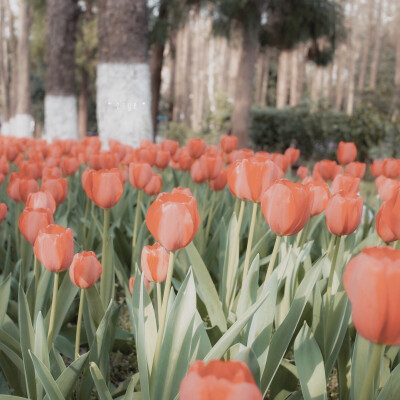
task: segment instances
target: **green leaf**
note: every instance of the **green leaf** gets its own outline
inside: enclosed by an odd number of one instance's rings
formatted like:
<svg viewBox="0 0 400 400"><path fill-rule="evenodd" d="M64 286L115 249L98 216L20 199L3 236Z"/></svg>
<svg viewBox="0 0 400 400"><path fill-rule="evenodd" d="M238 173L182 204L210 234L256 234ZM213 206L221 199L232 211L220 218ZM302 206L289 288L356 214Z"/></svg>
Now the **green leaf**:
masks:
<svg viewBox="0 0 400 400"><path fill-rule="evenodd" d="M236 310L237 317L240 318L246 311L256 300L258 287L259 275L259 254L254 259L251 265L249 270L245 281L239 296L238 302Z"/></svg>
<svg viewBox="0 0 400 400"><path fill-rule="evenodd" d="M392 372L387 382L380 392L376 400L395 400L398 398L400 391L400 365L398 365Z"/></svg>
<svg viewBox="0 0 400 400"><path fill-rule="evenodd" d="M39 281L37 292L35 298L35 306L34 317L36 318L40 310L44 316L46 311L44 307L47 303L50 297L51 291L51 280L53 273L44 268L41 268L39 260L38 262L40 267L42 271Z"/></svg>
<svg viewBox="0 0 400 400"><path fill-rule="evenodd" d="M1 394L0 396L0 400L28 400L27 398L23 397L8 395Z"/></svg>
<svg viewBox="0 0 400 400"><path fill-rule="evenodd" d="M322 355L317 343L312 332L305 321L304 325L298 334L294 343L294 352L297 369L302 389L303 396L305 400L326 400L327 398L325 371Z"/></svg>
<svg viewBox="0 0 400 400"><path fill-rule="evenodd" d="M90 315L94 323L96 329L97 329L101 321L104 316L105 311L99 294L97 289L95 285L94 285L89 288L85 290L85 296L87 300L90 312Z"/></svg>
<svg viewBox="0 0 400 400"><path fill-rule="evenodd" d="M9 302L10 293L11 281L11 275L8 275L6 279L1 282L0 287L0 327L2 326L5 315L7 311L7 307Z"/></svg>
<svg viewBox="0 0 400 400"><path fill-rule="evenodd" d="M206 308L212 324L218 326L221 332L225 332L227 328L226 320L224 315L219 297L212 279L200 255L192 241L185 249L192 265L197 291Z"/></svg>
<svg viewBox="0 0 400 400"><path fill-rule="evenodd" d="M97 366L94 362L90 362L90 371L94 381L98 394L100 400L112 400L112 398L111 394L108 389L107 385L101 373L101 372Z"/></svg>

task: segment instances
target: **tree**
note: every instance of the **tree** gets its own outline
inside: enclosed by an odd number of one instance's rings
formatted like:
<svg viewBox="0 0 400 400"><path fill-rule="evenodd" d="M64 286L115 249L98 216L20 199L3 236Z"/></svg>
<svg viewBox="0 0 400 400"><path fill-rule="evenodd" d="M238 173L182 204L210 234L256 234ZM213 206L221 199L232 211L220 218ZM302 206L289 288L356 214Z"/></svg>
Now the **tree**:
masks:
<svg viewBox="0 0 400 400"><path fill-rule="evenodd" d="M99 0L99 12L98 33L99 57L97 69L97 116L99 132L102 141L106 143L110 139L114 139L136 147L142 139L151 139L153 135L151 116L150 70L148 62L148 12L145 0Z"/></svg>
<svg viewBox="0 0 400 400"><path fill-rule="evenodd" d="M8 47L8 43L5 34L5 27L6 23L5 18L5 12L4 1L0 3L0 55L1 53L0 61L0 92L1 96L2 116L2 123L1 132L6 135L10 134L9 125L10 116L9 79L9 66Z"/></svg>
<svg viewBox="0 0 400 400"><path fill-rule="evenodd" d="M376 84L378 68L380 54L380 50L382 41L382 16L383 6L384 0L378 0L377 14L376 19L374 37L374 46L372 59L371 64L370 78L369 85L370 89L373 90L376 88Z"/></svg>
<svg viewBox="0 0 400 400"><path fill-rule="evenodd" d="M77 139L77 105L75 93L75 56L76 26L78 15L78 8L76 0L47 0L46 5L47 22L46 31L46 85L45 108L45 132L46 138L51 139L57 138L62 139Z"/></svg>

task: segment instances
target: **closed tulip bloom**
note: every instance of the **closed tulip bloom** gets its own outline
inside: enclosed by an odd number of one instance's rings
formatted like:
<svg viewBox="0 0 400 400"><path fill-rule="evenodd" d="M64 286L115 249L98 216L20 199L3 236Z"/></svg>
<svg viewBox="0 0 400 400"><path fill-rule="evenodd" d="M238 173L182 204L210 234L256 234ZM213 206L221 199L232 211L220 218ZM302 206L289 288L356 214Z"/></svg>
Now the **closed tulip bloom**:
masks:
<svg viewBox="0 0 400 400"><path fill-rule="evenodd" d="M193 239L200 224L200 220L197 208L197 203L195 198L181 193L161 193L149 208L146 217L146 223L150 232L163 247L170 251L174 251L186 247Z"/></svg>
<svg viewBox="0 0 400 400"><path fill-rule="evenodd" d="M354 194L358 193L360 185L360 179L348 174L338 174L334 179L332 183L332 193L335 194L341 191L345 192L346 193L354 193Z"/></svg>
<svg viewBox="0 0 400 400"><path fill-rule="evenodd" d="M41 209L25 208L22 212L19 218L18 226L21 233L24 238L33 245L34 244L39 231L49 225L54 223L53 216L50 210L46 209Z"/></svg>
<svg viewBox="0 0 400 400"><path fill-rule="evenodd" d="M309 176L309 172L308 168L304 166L300 166L297 170L296 173L296 175L302 180Z"/></svg>
<svg viewBox="0 0 400 400"><path fill-rule="evenodd" d="M84 251L81 253L75 254L73 258L72 263L69 269L69 275L71 280L73 284L82 289L87 289L92 286L97 282L100 277L102 273L102 266L98 260L94 252L90 251Z"/></svg>
<svg viewBox="0 0 400 400"><path fill-rule="evenodd" d="M192 159L196 159L203 155L205 151L207 146L204 140L200 138L190 138L188 142L188 147L189 155L190 155Z"/></svg>
<svg viewBox="0 0 400 400"><path fill-rule="evenodd" d="M117 168L119 164L119 158L117 154L110 152L100 152L92 155L90 159L90 164L92 168L96 170Z"/></svg>
<svg viewBox="0 0 400 400"><path fill-rule="evenodd" d="M158 150L156 154L155 163L156 167L162 170L168 167L170 159L170 153L167 151L162 150Z"/></svg>
<svg viewBox="0 0 400 400"><path fill-rule="evenodd" d="M60 168L57 166L47 166L43 168L42 178L44 179L49 178L61 178L62 176L62 174Z"/></svg>
<svg viewBox="0 0 400 400"><path fill-rule="evenodd" d="M39 209L39 208L46 209L50 210L53 215L56 209L56 202L54 198L50 192L48 191L39 191L41 192L31 193L29 194L26 203L26 207L28 208Z"/></svg>
<svg viewBox="0 0 400 400"><path fill-rule="evenodd" d="M384 161L375 161L371 164L370 168L371 174L376 178L381 175L383 175L383 167Z"/></svg>
<svg viewBox="0 0 400 400"><path fill-rule="evenodd" d="M55 200L57 205L58 205L64 202L67 196L68 190L68 181L64 178L47 178L42 180L42 184L41 189L43 191L47 191L51 193Z"/></svg>
<svg viewBox="0 0 400 400"><path fill-rule="evenodd" d="M236 149L238 142L238 138L235 136L229 135L225 135L221 138L220 143L221 147L224 152L229 154L230 153Z"/></svg>
<svg viewBox="0 0 400 400"><path fill-rule="evenodd" d="M242 200L250 200L254 202L259 202L262 194L265 190L277 180L283 178L283 171L273 162L268 160L266 161L260 160L256 158L246 159L236 162L229 167L227 173L228 186L230 190L234 195Z"/></svg>
<svg viewBox="0 0 400 400"><path fill-rule="evenodd" d="M187 374L182 381L180 385L179 396L180 400L262 400L262 395L253 378L247 365L241 361L231 360L226 361L216 360L212 360L207 364L200 360L194 362L190 367Z"/></svg>
<svg viewBox="0 0 400 400"><path fill-rule="evenodd" d="M254 153L252 150L248 149L242 149L238 150L235 150L228 154L227 161L228 164L231 164L237 161L243 160L244 159L248 159L254 157Z"/></svg>
<svg viewBox="0 0 400 400"><path fill-rule="evenodd" d="M152 144L144 148L140 148L135 151L137 161L140 162L144 162L150 164L151 166L155 165L156 158L157 152L157 146L156 146Z"/></svg>
<svg viewBox="0 0 400 400"><path fill-rule="evenodd" d="M197 183L202 183L207 181L207 178L206 171L203 164L201 162L199 158L192 163L190 170L190 173L193 181Z"/></svg>
<svg viewBox="0 0 400 400"><path fill-rule="evenodd" d="M215 191L220 191L224 189L227 183L227 173L225 168L224 167L216 178L210 181L210 188Z"/></svg>
<svg viewBox="0 0 400 400"><path fill-rule="evenodd" d="M19 153L19 150L17 146L13 144L11 144L7 146L6 151L6 155L9 162L14 162L17 157Z"/></svg>
<svg viewBox="0 0 400 400"><path fill-rule="evenodd" d="M145 186L144 190L147 195L152 196L157 194L160 192L162 185L162 179L160 175L158 174L154 174L151 179L149 183Z"/></svg>
<svg viewBox="0 0 400 400"><path fill-rule="evenodd" d="M23 202L25 203L29 194L39 191L39 186L36 180L24 176L19 173L11 173L8 187L7 188L7 193L9 197L15 201L19 202Z"/></svg>
<svg viewBox="0 0 400 400"><path fill-rule="evenodd" d="M181 148L179 152L178 160L179 166L181 170L186 171L190 169L192 164L192 158L189 153L187 149L188 148Z"/></svg>
<svg viewBox="0 0 400 400"><path fill-rule="evenodd" d="M392 158L390 159L385 159L383 163L383 175L384 175L389 178L396 178L400 176L400 161Z"/></svg>
<svg viewBox="0 0 400 400"><path fill-rule="evenodd" d="M400 271L400 251L389 247L370 247L365 249L348 263L343 276L343 284L351 304L353 322L357 331L365 338L373 342L393 346L400 345Z"/></svg>
<svg viewBox="0 0 400 400"><path fill-rule="evenodd" d="M81 180L82 186L86 194L92 202L93 201L94 201L92 193L92 180L90 176L93 171L93 170L88 168L82 173L81 178Z"/></svg>
<svg viewBox="0 0 400 400"><path fill-rule="evenodd" d="M400 239L400 190L398 187L394 192L392 197L388 200L383 203L380 208L376 216L376 230L378 235L383 241L388 242L392 242Z"/></svg>
<svg viewBox="0 0 400 400"><path fill-rule="evenodd" d="M272 161L285 173L289 168L290 166L290 159L286 155L278 153L272 153L271 156Z"/></svg>
<svg viewBox="0 0 400 400"><path fill-rule="evenodd" d="M133 290L135 279L135 277L130 277L129 282L129 289L131 294L133 294ZM145 286L148 291L150 290L150 286L149 282L145 276L144 278L144 282Z"/></svg>
<svg viewBox="0 0 400 400"><path fill-rule="evenodd" d="M8 208L7 210L7 205L4 203L0 203L0 224L3 221L7 214Z"/></svg>
<svg viewBox="0 0 400 400"><path fill-rule="evenodd" d="M93 171L92 169L85 178L84 185L84 189L88 196L98 207L105 209L111 208L116 205L122 196L124 183L120 169L115 168L114 169Z"/></svg>
<svg viewBox="0 0 400 400"><path fill-rule="evenodd" d="M335 161L327 160L322 160L320 161L314 165L313 174L319 174L322 179L326 181L333 181L336 175L340 174L343 170L341 166L338 165ZM319 179L316 175L315 179Z"/></svg>
<svg viewBox="0 0 400 400"><path fill-rule="evenodd" d="M222 158L218 155L212 154L204 154L200 159L201 164L202 164L206 174L207 180L209 181L216 178L222 169L223 167L223 162Z"/></svg>
<svg viewBox="0 0 400 400"><path fill-rule="evenodd" d="M74 157L66 157L61 160L61 170L63 175L68 176L74 175L79 168L80 164L78 159Z"/></svg>
<svg viewBox="0 0 400 400"><path fill-rule="evenodd" d="M311 216L317 215L321 213L325 210L326 206L331 194L330 193L329 186L324 182L312 181L304 185L308 190L310 194L311 210Z"/></svg>
<svg viewBox="0 0 400 400"><path fill-rule="evenodd" d="M377 178L376 181L377 186L379 195L382 201L386 201L390 199L393 195L396 190L400 187L400 182L396 180L388 178L384 178L383 175L381 179Z"/></svg>
<svg viewBox="0 0 400 400"><path fill-rule="evenodd" d="M157 243L151 246L147 246L143 247L141 255L141 264L142 270L144 274L148 281L159 282L164 282L167 276L169 260L169 252L163 247Z"/></svg>
<svg viewBox="0 0 400 400"><path fill-rule="evenodd" d="M339 236L348 235L354 232L361 222L363 206L363 202L362 197L356 194L339 192L331 197L328 201L325 211L326 218L326 222L328 229L331 233Z"/></svg>
<svg viewBox="0 0 400 400"><path fill-rule="evenodd" d="M290 164L290 165L294 165L297 161L300 155L300 150L292 147L290 147L285 150L284 155L285 155L289 158Z"/></svg>
<svg viewBox="0 0 400 400"><path fill-rule="evenodd" d="M42 176L42 172L43 166L41 162L24 162L21 166L20 170L21 170L22 175L26 176L27 177L32 178L36 180L40 179Z"/></svg>
<svg viewBox="0 0 400 400"><path fill-rule="evenodd" d="M179 144L177 141L166 139L165 138L161 144L162 151L163 150L168 151L172 157L175 154L179 146Z"/></svg>
<svg viewBox="0 0 400 400"><path fill-rule="evenodd" d="M264 216L272 231L281 236L290 236L299 232L305 225L310 217L311 207L310 194L304 185L286 180L282 179L271 185L264 193L261 198L261 206Z"/></svg>
<svg viewBox="0 0 400 400"><path fill-rule="evenodd" d="M344 165L348 164L353 161L354 161L357 155L357 149L355 143L351 142L343 142L341 141L338 146L337 153L337 158L340 164Z"/></svg>
<svg viewBox="0 0 400 400"><path fill-rule="evenodd" d="M132 186L138 189L143 189L150 181L153 175L153 170L150 164L143 162L134 162L129 164L129 180Z"/></svg>
<svg viewBox="0 0 400 400"><path fill-rule="evenodd" d="M208 146L204 154L207 155L220 155L221 153L219 147L216 145L212 145Z"/></svg>
<svg viewBox="0 0 400 400"><path fill-rule="evenodd" d="M357 162L352 162L348 164L347 164L345 168L345 173L348 174L353 175L353 176L361 179L364 177L366 170L366 165L365 163Z"/></svg>
<svg viewBox="0 0 400 400"><path fill-rule="evenodd" d="M73 231L69 228L65 228L61 226L53 224L46 227L40 230L34 243L34 252L39 261L43 264L45 268L52 272L60 272L69 268L72 262L74 255Z"/></svg>
<svg viewBox="0 0 400 400"><path fill-rule="evenodd" d="M5 156L1 156L0 159L0 171L3 175L7 175L9 172L9 163Z"/></svg>

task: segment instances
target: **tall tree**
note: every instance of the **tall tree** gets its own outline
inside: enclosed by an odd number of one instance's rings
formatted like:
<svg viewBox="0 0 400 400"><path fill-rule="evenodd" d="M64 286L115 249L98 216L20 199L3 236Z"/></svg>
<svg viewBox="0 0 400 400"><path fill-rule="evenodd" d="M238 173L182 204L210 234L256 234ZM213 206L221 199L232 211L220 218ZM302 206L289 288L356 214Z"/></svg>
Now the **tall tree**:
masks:
<svg viewBox="0 0 400 400"><path fill-rule="evenodd" d="M5 27L6 23L5 18L5 10L4 3L2 0L0 3L0 55L1 53L0 62L0 88L2 112L2 120L1 133L8 135L10 134L10 128L9 124L10 116L9 79L9 67L8 48L8 44L7 39L5 33Z"/></svg>
<svg viewBox="0 0 400 400"><path fill-rule="evenodd" d="M148 14L147 5L145 0L99 0L99 23L98 28L99 50L99 60L97 68L97 115L99 134L104 143L113 138L130 145L137 146L142 139L151 139L153 135L151 116L150 70L148 62Z"/></svg>
<svg viewBox="0 0 400 400"><path fill-rule="evenodd" d="M76 28L78 13L77 0L46 0L47 23L46 28L46 84L45 107L45 134L47 139L52 139L56 138L65 139L75 139L78 137L77 124L77 103L75 93L75 54Z"/></svg>
<svg viewBox="0 0 400 400"><path fill-rule="evenodd" d="M398 117L400 106L400 5L398 1L396 4L395 31L396 55L395 70L395 74L394 81L395 87L394 92L391 109L392 113L392 118Z"/></svg>
<svg viewBox="0 0 400 400"><path fill-rule="evenodd" d="M376 20L374 34L374 45L371 66L369 85L370 89L374 90L376 88L376 84L378 68L382 38L382 20L383 6L384 0L378 0L378 4L376 16Z"/></svg>
<svg viewBox="0 0 400 400"><path fill-rule="evenodd" d="M276 108L279 109L283 108L287 105L288 93L288 88L287 84L288 80L288 70L290 58L290 52L287 50L281 50L279 54L278 65L277 79L276 94Z"/></svg>
<svg viewBox="0 0 400 400"><path fill-rule="evenodd" d="M18 22L19 20L17 55L18 64L17 69L17 96L15 122L15 134L20 137L33 136L33 123L31 115L30 73L30 45L29 41L30 21L30 6L28 0L19 0L19 9Z"/></svg>
<svg viewBox="0 0 400 400"><path fill-rule="evenodd" d="M298 85L299 65L298 60L299 56L298 52L298 48L294 48L291 52L291 63L290 90L290 100L289 102L291 107L297 106L298 102Z"/></svg>

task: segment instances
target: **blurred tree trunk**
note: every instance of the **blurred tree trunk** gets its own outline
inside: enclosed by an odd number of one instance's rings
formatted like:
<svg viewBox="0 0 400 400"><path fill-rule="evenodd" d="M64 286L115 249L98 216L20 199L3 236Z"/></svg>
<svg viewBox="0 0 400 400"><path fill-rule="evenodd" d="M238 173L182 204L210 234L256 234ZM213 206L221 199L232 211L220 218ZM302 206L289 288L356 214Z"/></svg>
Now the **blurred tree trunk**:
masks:
<svg viewBox="0 0 400 400"><path fill-rule="evenodd" d="M323 80L323 68L319 66L315 65L312 79L311 90L311 98L312 104L311 109L314 111L318 109L320 99L321 99L322 86Z"/></svg>
<svg viewBox="0 0 400 400"><path fill-rule="evenodd" d="M236 21L232 21L230 29L230 37L228 45L229 53L227 60L228 64L227 65L227 85L226 92L229 99L233 100L235 96L236 82L238 74L241 57L242 47L242 32L240 24Z"/></svg>
<svg viewBox="0 0 400 400"><path fill-rule="evenodd" d="M175 31L169 40L170 60L170 76L168 94L168 107L169 115L171 116L173 115L174 103L175 93L174 95L175 82L176 70L177 66L176 59L176 41L177 35Z"/></svg>
<svg viewBox="0 0 400 400"><path fill-rule="evenodd" d="M377 14L374 35L374 46L371 64L370 79L369 85L370 89L375 90L376 86L378 67L379 63L380 53L382 38L382 22L383 6L384 0L378 0Z"/></svg>
<svg viewBox="0 0 400 400"><path fill-rule="evenodd" d="M291 67L290 74L291 72L290 79L290 107L294 107L298 105L298 75L299 69L298 56L299 56L298 52L298 48L296 48L291 51Z"/></svg>
<svg viewBox="0 0 400 400"><path fill-rule="evenodd" d="M391 109L392 119L398 119L400 106L400 5L397 1L396 11L395 30L396 52L395 75L394 83L395 85L394 92Z"/></svg>
<svg viewBox="0 0 400 400"><path fill-rule="evenodd" d="M19 0L19 16L18 20L19 24L19 28L17 52L18 65L17 70L17 96L15 122L15 134L22 137L28 137L33 135L31 111L30 77L30 45L29 41L30 21L30 6L28 0Z"/></svg>
<svg viewBox="0 0 400 400"><path fill-rule="evenodd" d="M1 53L0 62L0 91L1 95L2 115L2 120L1 133L7 136L10 132L9 130L10 110L10 96L9 89L10 91L9 78L9 68L8 49L8 45L7 40L5 34L5 11L4 2L0 2L0 55Z"/></svg>
<svg viewBox="0 0 400 400"><path fill-rule="evenodd" d="M45 107L45 134L48 139L77 139L78 135L77 106L75 91L75 53L76 31L78 12L77 0L46 0L46 9L47 22L46 31L46 84Z"/></svg>
<svg viewBox="0 0 400 400"><path fill-rule="evenodd" d="M344 85L344 71L346 51L346 47L343 43L338 50L337 61L336 81L335 96L335 102L334 108L341 111L343 99Z"/></svg>
<svg viewBox="0 0 400 400"><path fill-rule="evenodd" d="M362 54L359 77L357 89L358 89L357 103L359 106L362 102L362 96L365 84L366 76L367 72L367 68L369 57L369 52L371 44L371 33L373 22L374 11L375 5L375 0L368 0L368 5L367 3L368 12L365 37L363 43Z"/></svg>
<svg viewBox="0 0 400 400"><path fill-rule="evenodd" d="M289 54L290 54L288 50L281 50L279 54L278 67L277 76L276 99L276 108L280 109L285 107L287 104L287 82L288 72Z"/></svg>
<svg viewBox="0 0 400 400"><path fill-rule="evenodd" d="M105 145L111 138L132 146L138 146L142 139L152 139L153 135L151 108L151 78L148 60L148 25L147 4L145 0L99 0L98 7L98 21L99 59L97 67L97 118L100 137Z"/></svg>
<svg viewBox="0 0 400 400"><path fill-rule="evenodd" d="M300 58L298 62L299 62L299 66L298 85L298 100L302 99L304 88L305 79L306 73L306 66L307 48L306 44L303 42L301 42L298 47L298 51Z"/></svg>
<svg viewBox="0 0 400 400"><path fill-rule="evenodd" d="M80 141L87 135L88 129L88 117L89 97L88 74L85 68L81 68L81 89L79 94L78 107L78 137Z"/></svg>
<svg viewBox="0 0 400 400"><path fill-rule="evenodd" d="M270 52L267 46L260 48L257 65L257 77L256 94L255 99L256 103L262 106L266 106L266 97L268 84L269 66L269 58Z"/></svg>
<svg viewBox="0 0 400 400"><path fill-rule="evenodd" d="M251 109L253 97L255 68L258 51L258 39L260 24L260 20L254 20L252 24L248 24L242 31L243 37L238 73L236 83L232 117L231 124L231 134L238 137L238 147L246 147L248 143L251 115Z"/></svg>

